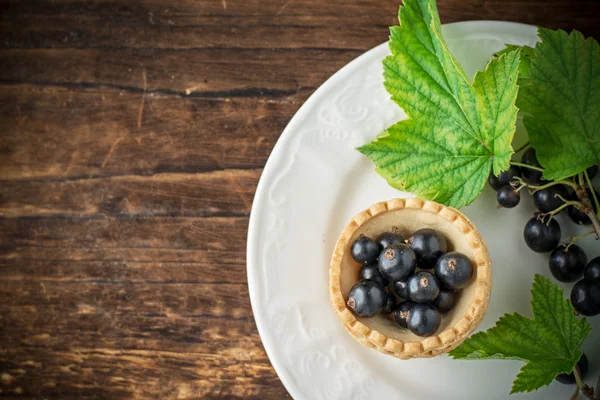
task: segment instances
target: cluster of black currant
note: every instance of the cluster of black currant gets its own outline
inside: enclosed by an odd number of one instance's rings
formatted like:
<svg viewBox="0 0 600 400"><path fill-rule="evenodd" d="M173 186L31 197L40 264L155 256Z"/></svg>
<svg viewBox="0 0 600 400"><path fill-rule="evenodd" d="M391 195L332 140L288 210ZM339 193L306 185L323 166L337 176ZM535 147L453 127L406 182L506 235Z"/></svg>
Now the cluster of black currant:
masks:
<svg viewBox="0 0 600 400"><path fill-rule="evenodd" d="M571 300L574 307L580 314L587 316L600 315L600 256L589 262L585 251L572 240L561 244L561 226L552 216L565 211L574 223L582 225L593 225L588 215L580 210L577 194L566 184L573 183L565 180L565 184L544 180L542 176L543 170L538 162L533 148L529 148L522 156L521 167L514 165L497 177L490 173L488 180L489 185L497 191L497 201L501 207L511 208L519 204L521 188L533 189L533 200L538 211L526 224L524 230L524 239L530 249L539 253L551 252L549 260L549 267L552 274L559 282L574 282L583 277L571 290ZM598 166L591 166L586 172L587 178L592 179L598 171ZM586 188L588 195L591 195L590 189ZM596 212L595 203L591 202ZM600 197L596 191L596 199Z"/></svg>
<svg viewBox="0 0 600 400"><path fill-rule="evenodd" d="M351 247L351 253L354 260L362 265L359 272L359 280L350 290L347 305L359 317L371 317L377 314L393 314L398 325L419 336L431 336L437 331L441 323L441 315L451 310L456 303L459 290L465 287L471 278L473 267L469 258L460 252L447 252L447 242L444 236L435 230L425 228L417 231L407 240L397 233L387 232L380 235L374 240L364 235L355 240Z"/></svg>
<svg viewBox="0 0 600 400"><path fill-rule="evenodd" d="M524 239L529 248L535 252L544 253L550 252L549 267L553 277L562 282L573 282L583 277L571 290L571 301L575 309L581 314L588 316L600 314L600 257L595 258L589 262L585 251L575 244L573 240L569 243L561 243L561 225L552 217L564 211L575 224L591 226L593 221L578 206L578 197L575 191L565 184L542 179L543 169L537 160L534 148L529 148L521 157L521 167L512 164L509 169L498 176L490 175L487 182L497 193L497 200L500 207L512 208L519 204L521 188L533 188L533 201L538 211L526 224L524 230ZM584 353L577 364L583 379L587 374L589 366L587 357ZM574 373L557 375L556 380L566 384L572 384L576 381ZM598 171L598 166L592 166L586 170L587 178L591 180ZM586 193L591 197L591 192L589 186ZM597 212L596 205L592 202L593 209ZM600 198L595 190L596 198Z"/></svg>

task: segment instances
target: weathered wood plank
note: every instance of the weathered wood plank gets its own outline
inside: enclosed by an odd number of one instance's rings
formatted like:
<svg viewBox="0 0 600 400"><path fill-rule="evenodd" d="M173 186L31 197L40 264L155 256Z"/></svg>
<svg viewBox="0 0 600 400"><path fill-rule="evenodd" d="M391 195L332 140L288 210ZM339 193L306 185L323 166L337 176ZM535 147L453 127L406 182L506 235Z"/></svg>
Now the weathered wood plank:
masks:
<svg viewBox="0 0 600 400"><path fill-rule="evenodd" d="M360 0L323 2L318 0L217 0L203 2L201 7L191 0L167 4L157 0L123 4L116 0L80 3L68 0L36 2L32 1L11 2L3 0L5 11L0 22L0 31L7 32L3 45L7 47L31 48L38 47L64 48L68 47L149 48L177 48L181 49L226 47L243 48L344 48L365 50L387 39L386 26L396 23L395 15L400 2L395 0L373 2ZM597 4L593 1L568 2L557 0L535 1L501 1L467 0L463 1L438 1L438 7L443 23L470 20L504 20L565 29L577 28L589 36L600 34L597 22Z"/></svg>
<svg viewBox="0 0 600 400"><path fill-rule="evenodd" d="M101 47L121 48L125 47L166 48L213 48L217 47L254 48L271 48L308 47L365 49L386 40L387 35L386 26L393 22L398 2L333 1L326 4L316 0L216 0L203 2L201 6L191 0L166 3L157 0L125 4L117 1L94 1L83 4L66 0L57 2L35 2L35 7L28 1L10 4L0 22L0 29L8 33L2 45L13 47Z"/></svg>
<svg viewBox="0 0 600 400"><path fill-rule="evenodd" d="M174 317L181 316L191 318L214 317L229 319L252 319L252 313L248 299L247 284L205 284L157 283L141 282L137 284L127 283L102 284L74 282L70 283L64 281L59 285L51 283L21 281L17 284L3 281L0 285L0 298L11 298L10 305L0 304L0 313L4 314L11 309L21 310L27 307L32 307L43 314L54 314L58 316L66 316L80 311L85 313L87 309L97 310L100 314L104 312L121 316L154 315ZM19 288L18 293L14 291L15 286ZM12 318L18 316L18 311Z"/></svg>
<svg viewBox="0 0 600 400"><path fill-rule="evenodd" d="M0 282L45 282L58 285L62 282L129 283L196 283L200 284L223 283L241 284L246 283L245 246L248 218L136 218L18 219L0 219Z"/></svg>
<svg viewBox="0 0 600 400"><path fill-rule="evenodd" d="M62 253L68 257L75 257L84 252L75 252L69 255L66 249L52 253L40 251L39 247L34 246L26 248L16 248L10 252L11 259L7 259L7 254L0 254L0 281L5 283L36 282L54 285L79 283L108 284L124 283L131 284L149 283L154 284L168 283L173 284L246 284L246 266L242 251L233 254L226 252L195 252L194 258L200 260L196 262L184 261L157 261L99 260L89 261L45 259L49 257L60 257L54 253ZM23 259L20 257L37 257L41 257L37 260ZM155 254L151 249L145 253ZM169 258L178 258L172 254ZM110 252L105 256L111 256Z"/></svg>
<svg viewBox="0 0 600 400"><path fill-rule="evenodd" d="M272 371L255 328L249 303L243 247L248 218L168 218L92 219L84 218L29 218L0 220L0 241L3 247L0 258L0 298L11 300L0 303L0 366L2 395L53 398L152 398L283 398L285 391ZM187 252L193 261L185 263L163 262L155 256L154 249L159 249L169 258L168 253ZM81 253L94 250L101 260L82 261ZM22 261L26 257L38 258L34 261ZM104 261L108 257L119 261Z"/></svg>
<svg viewBox="0 0 600 400"><path fill-rule="evenodd" d="M149 217L124 218L66 218L32 218L0 219L0 239L1 247L19 247L34 246L53 249L67 249L96 248L105 250L114 249L128 250L133 249L149 250L147 249L226 251L240 248L246 237L248 217L234 218ZM127 258L129 253L123 253L126 260L148 261L147 257L137 258ZM65 258L75 260L81 260L81 258Z"/></svg>
<svg viewBox="0 0 600 400"><path fill-rule="evenodd" d="M44 87L22 85L14 86L0 85L0 155L0 180L79 178L119 175L149 175L157 173L191 173L222 169L262 168L274 144L305 95L294 95L283 99L233 98L227 100L122 92L117 90Z"/></svg>
<svg viewBox="0 0 600 400"><path fill-rule="evenodd" d="M315 89L334 72L359 55L361 51L351 50L335 51L316 49L297 51L282 49L245 50L239 49L201 49L186 51L133 49L115 50L91 49L3 49L0 53L0 82L32 82L42 85L99 86L140 93L143 89L159 94L192 95L211 98L221 98L231 96L254 96L269 95L279 97L287 97L302 91Z"/></svg>
<svg viewBox="0 0 600 400"><path fill-rule="evenodd" d="M144 399L150 398L173 399L222 398L232 399L251 398L259 399L288 397L266 359L254 356L252 348L233 349L225 356L219 357L194 353L189 354L151 349L141 350L113 350L100 348L73 347L66 351L54 350L46 346L32 347L23 346L17 350L9 349L0 351L0 362L2 374L2 395L13 396L20 398L51 398ZM222 335L227 338L227 331Z"/></svg>
<svg viewBox="0 0 600 400"><path fill-rule="evenodd" d="M102 178L50 181L4 181L0 187L0 216L11 217L36 216L92 216L96 215L115 216L187 216L191 217L206 216L249 216L255 189L262 170L223 170L199 174L156 174L148 177L142 176L118 176Z"/></svg>

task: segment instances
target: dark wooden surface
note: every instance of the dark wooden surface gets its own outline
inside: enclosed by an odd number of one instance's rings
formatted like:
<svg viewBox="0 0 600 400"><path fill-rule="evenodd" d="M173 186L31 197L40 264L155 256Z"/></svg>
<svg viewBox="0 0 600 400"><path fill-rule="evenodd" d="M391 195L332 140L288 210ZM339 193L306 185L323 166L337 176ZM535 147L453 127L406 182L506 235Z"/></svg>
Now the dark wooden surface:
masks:
<svg viewBox="0 0 600 400"><path fill-rule="evenodd" d="M245 246L249 212L260 173L277 138L297 109L322 82L353 58L387 39L387 25L394 24L398 1L385 0L145 0L46 0L0 1L0 396L8 398L186 399L195 398L238 398L281 399L288 396L263 350L250 307L246 277ZM600 38L600 3L571 1L439 0L442 22L484 19L513 21L578 30Z"/></svg>

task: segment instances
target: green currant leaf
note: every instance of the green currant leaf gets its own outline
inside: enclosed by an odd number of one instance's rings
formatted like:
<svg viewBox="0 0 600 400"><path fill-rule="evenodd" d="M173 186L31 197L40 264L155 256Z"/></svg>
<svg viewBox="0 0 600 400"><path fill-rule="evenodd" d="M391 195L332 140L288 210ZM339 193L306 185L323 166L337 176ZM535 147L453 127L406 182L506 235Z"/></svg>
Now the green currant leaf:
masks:
<svg viewBox="0 0 600 400"><path fill-rule="evenodd" d="M527 46L526 45L522 46L507 44L505 48L499 52L495 53L495 57L499 57L510 52L520 49L519 79L529 77L530 73L531 65L531 61L534 56L534 48Z"/></svg>
<svg viewBox="0 0 600 400"><path fill-rule="evenodd" d="M549 180L559 180L578 174L594 164L600 164L600 45L592 38L587 39L580 33L574 30L570 35L563 31L539 28L538 33L542 41L536 45L531 65L530 76L523 84L520 90L518 102L519 107L527 114L523 120L539 162L545 168L544 177Z"/></svg>
<svg viewBox="0 0 600 400"><path fill-rule="evenodd" d="M376 140L358 149L375 163L377 172L389 181L391 186L458 208L472 202L482 190L491 168L496 175L508 168L513 150L511 146L518 110L515 105L518 88L517 83L519 60L519 51L514 51L492 60L484 71L479 71L471 84L463 69L448 49L442 35L435 0L406 0L399 12L400 26L392 26L389 46L392 54L383 61L385 85L392 98L408 115L409 119L396 123L383 132Z"/></svg>
<svg viewBox="0 0 600 400"><path fill-rule="evenodd" d="M536 274L532 290L532 301L533 319L529 319L517 313L503 315L494 327L484 332L477 333L449 353L454 359L518 359L526 362L514 381L511 393L532 391L549 384L558 374L571 372L582 354L580 346L591 330L591 326L585 318L578 319L575 315L575 311L570 301L564 298L563 290L547 278Z"/></svg>

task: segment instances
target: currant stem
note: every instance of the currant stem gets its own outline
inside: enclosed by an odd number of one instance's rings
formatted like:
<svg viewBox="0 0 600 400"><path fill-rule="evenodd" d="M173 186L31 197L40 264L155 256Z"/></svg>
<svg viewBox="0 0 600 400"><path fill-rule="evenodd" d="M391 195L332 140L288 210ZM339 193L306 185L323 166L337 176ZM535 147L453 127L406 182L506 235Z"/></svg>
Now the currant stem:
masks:
<svg viewBox="0 0 600 400"><path fill-rule="evenodd" d="M580 371L578 366L576 365L574 369L573 368L573 373L576 380L577 384L578 387L585 396L592 400L594 400L593 389L585 384L582 379Z"/></svg>
<svg viewBox="0 0 600 400"><path fill-rule="evenodd" d="M534 190L534 192L540 190L556 185L564 185L569 186L576 190L580 187L574 182L570 180L567 180L553 181L543 185L533 185L529 184L522 180L522 178L517 179L525 186L529 188Z"/></svg>
<svg viewBox="0 0 600 400"><path fill-rule="evenodd" d="M596 232L595 229L590 229L590 230L583 234L575 236L568 238L564 241L563 240L563 245L566 245L565 248L567 252L571 245L572 245L579 240Z"/></svg>
<svg viewBox="0 0 600 400"><path fill-rule="evenodd" d="M579 387L576 386L575 391L570 398L570 400L578 400L579 396L579 391L580 393Z"/></svg>
<svg viewBox="0 0 600 400"><path fill-rule="evenodd" d="M545 213L539 214L543 217L548 216L553 216L564 209L569 206L579 206L583 205L580 202L576 201L567 201L563 198L559 196L565 203L552 211L547 213Z"/></svg>
<svg viewBox="0 0 600 400"><path fill-rule="evenodd" d="M577 207L589 217L594 228L596 232L596 239L600 239L600 222L597 214L594 210L593 204L588 195L585 184L584 173L587 177L587 175L584 170L584 172L578 174L578 178L580 186L576 191L577 196L581 202L581 206ZM589 175L588 178L588 183L590 186L590 191L592 195L596 202L598 201L596 197L594 188L589 181Z"/></svg>
<svg viewBox="0 0 600 400"><path fill-rule="evenodd" d="M515 162L511 161L510 164L513 165L517 166L531 169L542 172L544 171L544 169L539 167L534 166L518 162Z"/></svg>
<svg viewBox="0 0 600 400"><path fill-rule="evenodd" d="M577 385L581 391L582 390L586 387L584 386L586 386L582 379L578 366L576 365L573 370L573 372Z"/></svg>
<svg viewBox="0 0 600 400"><path fill-rule="evenodd" d="M514 150L515 155L517 153L518 153L526 148L530 145L530 142L528 141L526 142L518 148Z"/></svg>

